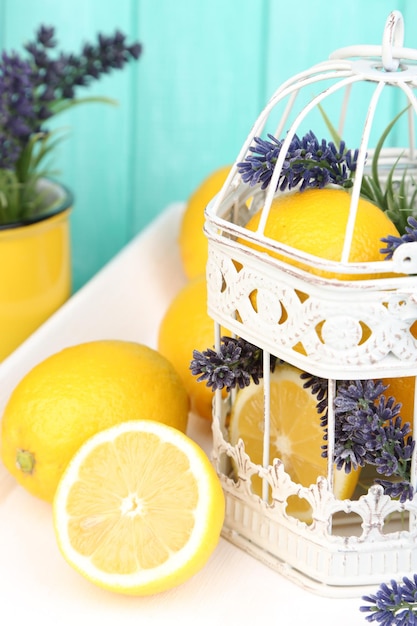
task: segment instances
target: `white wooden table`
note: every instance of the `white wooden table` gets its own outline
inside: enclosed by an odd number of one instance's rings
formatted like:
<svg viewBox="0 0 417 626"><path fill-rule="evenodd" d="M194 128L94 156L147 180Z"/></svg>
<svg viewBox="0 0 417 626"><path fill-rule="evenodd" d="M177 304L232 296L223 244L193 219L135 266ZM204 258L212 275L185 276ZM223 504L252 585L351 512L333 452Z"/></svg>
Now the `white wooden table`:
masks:
<svg viewBox="0 0 417 626"><path fill-rule="evenodd" d="M79 575L65 562L56 545L50 505L33 497L19 487L0 464L0 599L1 624L35 624L67 626L74 625L127 626L176 624L198 626L215 624L259 626L263 623L276 626L324 625L351 626L366 624L364 615L359 612L360 599L332 599L310 594L222 539L205 568L187 583L166 593L144 598L125 597L98 588ZM159 322L172 297L185 282L181 269L176 241L182 204L172 205L143 232L139 235L0 366L0 415L13 388L28 370L42 359L66 346L86 341L107 338L133 340L155 347ZM210 424L201 418L191 415L189 433L210 454L211 441Z"/></svg>

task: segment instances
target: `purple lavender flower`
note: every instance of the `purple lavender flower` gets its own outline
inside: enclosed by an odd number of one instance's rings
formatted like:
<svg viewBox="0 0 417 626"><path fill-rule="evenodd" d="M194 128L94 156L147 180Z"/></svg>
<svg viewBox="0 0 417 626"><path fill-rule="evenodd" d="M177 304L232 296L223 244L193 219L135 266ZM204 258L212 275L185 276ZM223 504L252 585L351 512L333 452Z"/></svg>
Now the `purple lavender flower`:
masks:
<svg viewBox="0 0 417 626"><path fill-rule="evenodd" d="M417 626L417 577L415 574L412 579L404 576L401 583L391 579L390 584L382 583L375 594L366 595L361 598L369 604L360 607L360 612L369 613L366 617L367 622L376 622L384 626Z"/></svg>
<svg viewBox="0 0 417 626"><path fill-rule="evenodd" d="M54 28L42 25L37 31L35 39L25 46L26 55L3 52L0 61L0 182L2 196L0 211L0 223L5 224L23 220L41 210L46 210L40 198L34 195L38 178L46 175L42 160L51 150L52 144L48 142L50 134L45 124L48 119L72 105L79 88L84 87L114 69L121 69L132 59L138 59L141 53L140 43L127 44L124 35L118 30L112 37L99 34L95 45L86 44L79 55L60 53L55 53L56 44Z"/></svg>
<svg viewBox="0 0 417 626"><path fill-rule="evenodd" d="M190 369L193 375L198 377L197 382L206 381L206 385L214 390L226 388L229 392L234 387L244 388L249 385L252 380L256 385L263 376L263 353L262 349L240 338L235 338L224 336L221 340L220 350L219 354L214 349L208 349L202 352L194 349ZM271 355L271 372L274 369L277 359Z"/></svg>
<svg viewBox="0 0 417 626"><path fill-rule="evenodd" d="M323 188L329 184L335 184L347 188L352 186L351 174L356 170L358 151L347 151L344 141L337 148L333 142L327 142L324 138L320 142L311 130L300 139L298 135L294 135L289 147L277 185L278 190L292 189L298 186L302 190L313 187ZM267 188L271 180L275 166L284 142L268 134L269 141L258 137L254 137L254 145L249 148L251 154L247 156L244 161L237 164L242 180L252 186L260 183L262 189Z"/></svg>
<svg viewBox="0 0 417 626"><path fill-rule="evenodd" d="M391 259L396 248L400 245L404 243L413 242L417 241L417 221L415 217L409 216L407 219L408 226L405 227L405 232L399 237L393 235L389 235L385 238L381 238L382 242L387 244L387 247L380 249L381 253L386 255L387 260Z"/></svg>
<svg viewBox="0 0 417 626"><path fill-rule="evenodd" d="M334 462L339 470L344 469L346 473L368 464L375 466L378 473L392 480L375 479L375 483L380 484L386 494L403 502L413 497L414 490L409 480L411 468L411 460L415 443L411 434L411 427L409 423L402 423L400 416L401 406L392 396L386 398L384 392L389 388L380 381L366 380L338 381L334 406L335 416L335 425ZM323 457L327 457L327 444L328 436L327 427L328 411L327 380L305 373L300 376L305 380L304 387L309 388L319 400L316 408L321 417L321 424L324 429Z"/></svg>
<svg viewBox="0 0 417 626"><path fill-rule="evenodd" d="M141 53L141 44L126 45L124 34L118 31L112 36L105 37L99 33L97 45L85 45L80 55L67 54L51 55L56 46L54 28L42 25L37 32L35 40L25 46L27 57L23 58L14 52L10 54L3 52L0 63L0 126L1 130L0 149L0 168L12 168L27 145L30 137L35 133L48 133L42 124L62 107L63 101L73 99L78 87L88 85L113 69L121 69L131 59L138 59Z"/></svg>
<svg viewBox="0 0 417 626"><path fill-rule="evenodd" d="M395 477L400 479L393 487L390 481L375 480L384 487L385 492L400 498L402 502L413 496L413 489L409 481L412 454L414 447L414 442L410 434L411 428L408 423L402 424L399 415L402 406L392 397L386 399L383 393L387 388L379 381L366 380L368 381L351 381L347 386L341 383L335 402L335 462L338 469L344 468L346 472L368 463L375 466L378 472L388 477Z"/></svg>
<svg viewBox="0 0 417 626"><path fill-rule="evenodd" d="M328 422L328 380L310 374L306 372L301 372L300 377L304 382L303 387L310 390L312 394L316 396L318 401L316 407L316 409L320 417L321 426L326 429ZM324 436L325 440L327 440L327 432Z"/></svg>
<svg viewBox="0 0 417 626"><path fill-rule="evenodd" d="M15 53L10 55L3 51L0 66L0 122L1 134L3 139L2 144L3 149L0 154L0 167L12 166L15 159L19 156L21 147L25 144L32 133L39 131L39 123L37 118L32 78L32 69L28 61L21 60ZM13 151L11 157L9 150Z"/></svg>

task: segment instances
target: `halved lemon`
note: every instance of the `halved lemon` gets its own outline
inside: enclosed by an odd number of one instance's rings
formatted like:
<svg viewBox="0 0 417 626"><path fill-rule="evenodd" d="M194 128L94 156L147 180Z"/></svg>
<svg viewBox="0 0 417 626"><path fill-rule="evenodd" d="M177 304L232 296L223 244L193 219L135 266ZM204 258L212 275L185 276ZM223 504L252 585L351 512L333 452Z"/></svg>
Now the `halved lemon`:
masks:
<svg viewBox="0 0 417 626"><path fill-rule="evenodd" d="M161 592L183 583L204 566L218 542L224 518L224 498L220 482L211 463L202 449L187 436L178 430L155 421L139 420L126 422L102 431L85 442L71 460L60 481L54 500L54 524L59 547L67 562L93 583L116 592L135 595L146 595Z"/></svg>
<svg viewBox="0 0 417 626"><path fill-rule="evenodd" d="M327 459L322 457L323 437L324 433L316 407L317 401L309 389L303 387L303 381L300 377L302 371L288 364L277 365L270 379L270 431L269 464L276 457L283 461L285 470L293 481L307 487L315 483L319 476L327 477ZM253 462L259 465L263 464L264 415L264 380L257 385L253 383L238 392L232 410L229 428L230 441L234 446L242 438L247 453ZM355 490L359 476L359 470L348 473L335 468L333 476L334 484L334 494L341 499L350 498ZM310 508L306 501L295 496L290 499L286 512L305 521L310 521ZM252 491L258 495L262 495L262 479L255 475L252 479Z"/></svg>

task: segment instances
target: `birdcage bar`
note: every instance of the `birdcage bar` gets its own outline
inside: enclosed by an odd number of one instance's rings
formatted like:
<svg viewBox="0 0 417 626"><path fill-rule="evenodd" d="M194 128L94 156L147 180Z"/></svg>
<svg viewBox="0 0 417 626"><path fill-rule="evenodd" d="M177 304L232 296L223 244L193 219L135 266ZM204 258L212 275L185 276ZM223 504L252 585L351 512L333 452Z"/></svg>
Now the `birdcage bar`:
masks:
<svg viewBox="0 0 417 626"><path fill-rule="evenodd" d="M290 144L294 137L300 124L312 110L326 98L333 93L342 89L348 84L359 81L357 76L348 76L346 79L334 84L330 87L324 90L310 101L299 113L290 127L283 142L282 148L278 157L265 199L265 203L257 230L258 234L263 234L270 209L276 190L280 174L281 174L285 160ZM283 93L281 97L285 97ZM362 159L365 160L365 155ZM359 156L358 165L360 160Z"/></svg>
<svg viewBox="0 0 417 626"><path fill-rule="evenodd" d="M342 251L341 260L342 263L348 263L349 256L353 235L360 193L361 182L363 178L365 170L365 164L370 133L376 110L377 104L385 85L382 83L378 83L370 101L363 131L362 138L359 150L357 165L353 187L349 214L346 228L344 246Z"/></svg>
<svg viewBox="0 0 417 626"><path fill-rule="evenodd" d="M263 445L263 457L262 462L264 468L268 467L271 461L270 456L270 441L271 407L270 384L270 366L271 364L270 353L264 349L263 354L263 376L264 384L263 388L264 398L264 422ZM268 499L269 486L267 481L264 477L262 480L262 497L266 502Z"/></svg>
<svg viewBox="0 0 417 626"><path fill-rule="evenodd" d="M333 461L335 449L335 427L334 404L336 385L336 379L328 379L327 387L328 393L328 405L327 434L327 438L326 442L327 446L327 458L328 470L327 478L330 490L333 492L334 482L334 463Z"/></svg>

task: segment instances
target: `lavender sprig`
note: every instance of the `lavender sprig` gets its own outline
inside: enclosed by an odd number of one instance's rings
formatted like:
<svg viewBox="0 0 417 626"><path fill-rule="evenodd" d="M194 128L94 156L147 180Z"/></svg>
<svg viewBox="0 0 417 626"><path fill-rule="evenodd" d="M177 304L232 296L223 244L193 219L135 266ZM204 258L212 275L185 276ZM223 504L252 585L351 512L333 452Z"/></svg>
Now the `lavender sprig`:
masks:
<svg viewBox="0 0 417 626"><path fill-rule="evenodd" d="M339 470L344 469L346 473L369 464L375 466L377 472L390 480L376 478L375 482L383 487L386 494L403 502L413 497L414 490L410 482L411 459L415 443L411 434L411 427L409 423L402 424L400 416L401 405L391 396L386 398L384 394L388 387L380 381L366 380L353 380L351 381L338 381L334 405L335 417L335 438L334 461ZM317 411L321 416L321 423L325 430L324 440L327 441L328 396L326 391L327 381L306 373L301 376L305 380L304 387L310 388L311 392L318 397ZM322 445L324 457L327 457L327 444Z"/></svg>
<svg viewBox="0 0 417 626"><path fill-rule="evenodd" d="M387 247L380 249L381 253L386 255L386 259L388 260L392 258L394 252L398 247L400 245L404 243L413 242L417 241L417 219L410 215L407 219L407 225L405 228L405 232L399 237L393 235L389 235L385 238L381 238L382 242L387 244Z"/></svg>
<svg viewBox="0 0 417 626"><path fill-rule="evenodd" d="M382 583L376 593L363 596L361 599L370 604L360 606L360 612L369 613L366 617L367 622L376 622L382 626L417 626L417 575L413 575L413 579L404 576L401 583L391 579L390 584Z"/></svg>
<svg viewBox="0 0 417 626"><path fill-rule="evenodd" d="M298 187L302 191L307 188L315 187L322 188L330 184L335 184L347 188L352 187L352 174L356 169L358 151L346 150L345 142L341 141L338 149L333 142L327 142L324 138L320 142L311 130L300 139L297 134L292 138L276 188L281 191ZM258 137L254 137L254 145L249 148L251 155L246 156L245 160L237 164L238 169L243 181L252 185L261 184L262 189L267 188L270 182L280 153L284 142L268 134L269 141Z"/></svg>
<svg viewBox="0 0 417 626"><path fill-rule="evenodd" d="M124 34L117 30L112 36L98 35L96 44L85 44L78 55L54 52L57 45L54 28L41 25L34 40L25 46L25 55L3 51L0 60L0 190L1 196L0 223L9 223L24 219L38 210L38 203L33 199L37 179L48 174L43 165L44 157L50 153L55 144L48 141L52 135L45 124L51 117L75 104L89 100L107 101L103 98L75 98L79 88L86 87L112 70L123 68L130 60L140 58L141 46L138 42L128 45Z"/></svg>
<svg viewBox="0 0 417 626"><path fill-rule="evenodd" d="M0 144L5 147L0 153L0 167L11 167L17 160L32 134L46 131L43 125L45 121L58 112L71 105L78 88L88 85L113 69L121 69L131 59L138 59L141 53L141 44L127 45L123 34L117 30L113 36L106 37L99 33L96 45L85 44L79 55L61 53L51 56L51 52L56 46L54 27L41 26L37 31L35 40L25 46L28 56L24 59L15 52L10 54L3 52L0 64L0 125L1 129ZM17 157L15 149L11 157L7 148L9 144L20 147Z"/></svg>
<svg viewBox="0 0 417 626"><path fill-rule="evenodd" d="M206 385L214 390L226 388L227 392L236 387L243 388L251 383L251 379L256 385L263 376L263 353L262 349L242 339L222 336L219 353L212 349L208 349L202 352L197 350L193 350L193 358L190 365L190 369L199 382L206 381ZM273 372L277 359L271 354L270 367Z"/></svg>
<svg viewBox="0 0 417 626"><path fill-rule="evenodd" d="M326 428L328 423L328 383L327 379L314 376L306 372L302 372L299 377L305 381L303 385L304 388L310 389L311 393L317 397L318 402L316 406L317 411L320 416L321 424L322 428Z"/></svg>
<svg viewBox="0 0 417 626"><path fill-rule="evenodd" d="M104 75L115 69L122 69L130 59L139 59L142 48L138 42L127 46L125 34L117 30L112 36L105 36L99 32L96 44L85 43L79 55L61 53L54 57L50 57L50 52L57 44L54 38L55 34L54 28L42 27L38 30L35 42L28 43L25 47L30 56L29 60L33 71L33 81L39 88L38 96L41 101L54 103L55 107L60 100L74 99L78 87L87 86Z"/></svg>

